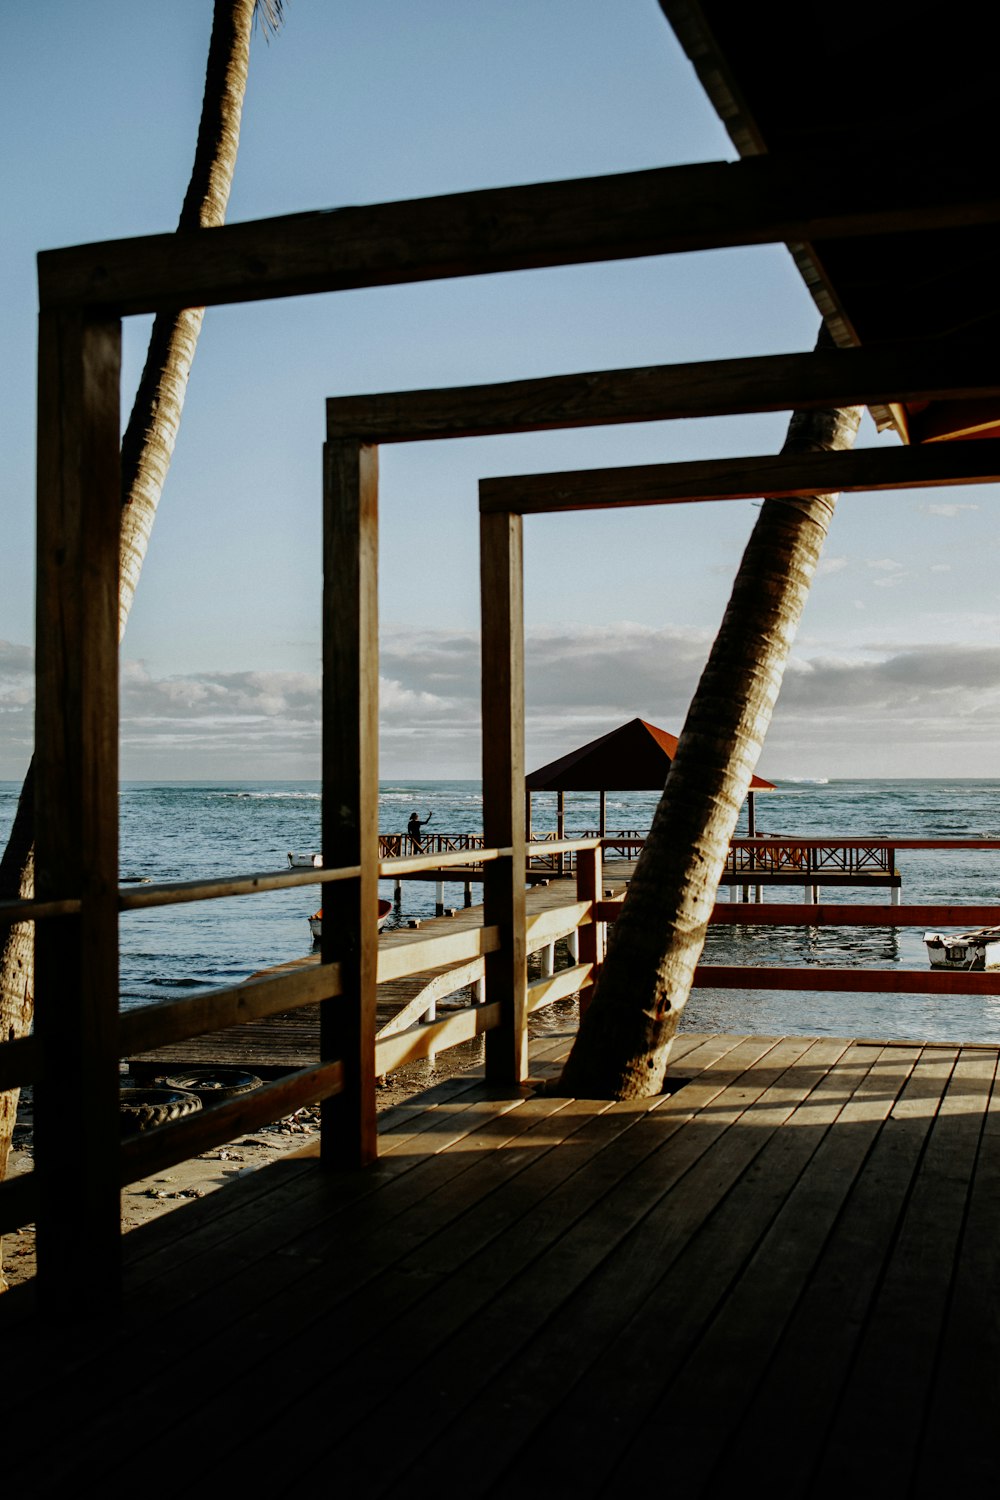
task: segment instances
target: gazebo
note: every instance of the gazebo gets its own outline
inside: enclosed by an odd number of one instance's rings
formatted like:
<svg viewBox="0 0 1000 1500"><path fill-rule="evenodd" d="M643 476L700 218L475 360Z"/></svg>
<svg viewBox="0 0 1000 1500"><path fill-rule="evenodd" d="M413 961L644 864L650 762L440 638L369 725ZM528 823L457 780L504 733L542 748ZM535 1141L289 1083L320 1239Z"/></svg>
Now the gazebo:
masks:
<svg viewBox="0 0 1000 1500"><path fill-rule="evenodd" d="M650 791L662 789L678 745L676 736L638 717L625 724L532 772L525 779L527 828L531 831L531 794L536 791L555 791L558 795L558 836L564 835L565 795L567 791L598 791L600 795L599 830L601 838L606 835L606 791ZM755 792L776 790L774 784L753 775L748 794L748 835L755 834Z"/></svg>

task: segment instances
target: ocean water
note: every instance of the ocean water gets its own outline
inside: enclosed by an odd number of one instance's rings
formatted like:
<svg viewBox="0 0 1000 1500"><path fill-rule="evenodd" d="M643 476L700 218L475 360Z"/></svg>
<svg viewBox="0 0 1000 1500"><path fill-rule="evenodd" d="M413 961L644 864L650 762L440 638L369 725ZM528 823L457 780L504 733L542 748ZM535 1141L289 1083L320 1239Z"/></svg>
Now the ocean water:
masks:
<svg viewBox="0 0 1000 1500"><path fill-rule="evenodd" d="M124 882L180 880L287 868L287 853L319 849L321 797L314 782L126 783L121 790L121 877ZM128 1007L224 984L312 951L307 917L320 903L319 889L299 889L122 915L121 1004ZM788 782L757 798L757 831L794 836L1000 836L1000 780L833 780L820 783ZM687 1007L683 1025L694 1029L1000 1042L1000 997L944 997L696 990ZM706 945L705 962L852 966L927 970L922 931L863 928L713 928ZM988 902L1000 888L1000 851L900 851L904 902ZM379 823L383 832L402 832L412 811L431 819L428 832L482 832L482 802L478 781L384 781ZM608 829L647 829L657 800L655 794L608 794ZM433 913L434 884L405 881L401 908L391 922ZM597 827L598 797L574 794L567 797L567 833L581 833ZM0 782L0 837L6 838L19 787ZM555 797L534 797L533 829L555 828ZM865 899L864 893L821 890L823 900ZM448 885L445 904L461 906L462 886ZM382 894L392 897L392 884L383 882Z"/></svg>

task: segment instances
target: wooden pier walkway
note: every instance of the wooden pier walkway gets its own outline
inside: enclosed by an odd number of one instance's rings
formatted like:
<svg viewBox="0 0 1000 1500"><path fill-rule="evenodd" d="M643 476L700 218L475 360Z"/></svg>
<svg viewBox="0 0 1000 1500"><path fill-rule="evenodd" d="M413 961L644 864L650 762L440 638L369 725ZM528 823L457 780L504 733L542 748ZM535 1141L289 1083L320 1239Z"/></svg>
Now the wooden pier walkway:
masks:
<svg viewBox="0 0 1000 1500"><path fill-rule="evenodd" d="M299 1494L351 1475L367 1494L426 1496L459 1483L463 1495L624 1496L667 1484L688 1496L730 1496L772 1467L782 1496L988 1494L995 1482L995 1422L1000 1403L1000 1261L996 1253L996 1205L1000 1188L1000 1096L997 1047L683 1033L677 1043L664 1096L620 1105L487 1087L476 1074L452 1079L382 1117L379 1164L355 1175L321 1171L312 1146L125 1236L126 1284L120 1319L46 1330L32 1314L31 1284L0 1297L0 1318L16 1411L3 1442L5 1483L39 1496L135 1486L158 1496L173 1482L260 1494ZM570 1037L532 1046L532 1079L555 1076Z"/></svg>
<svg viewBox="0 0 1000 1500"><path fill-rule="evenodd" d="M176 1068L200 1065L236 1066L267 1078L315 1062L319 1053L319 1007L309 1006L174 1043L167 1049L136 1054L126 1060L133 1075L144 1079ZM408 978L390 980L378 986L377 1033L380 1038L394 1034L417 1021L430 1005L469 988L483 976L484 964L481 958L458 964L443 965ZM578 899L575 878L553 878L545 883L536 883L525 893L528 920L567 907L567 922L540 940L528 940L529 954L575 932L575 917L570 910ZM402 948L438 932L455 933L483 926L483 906L456 909L453 915L421 919L420 929L386 927L379 935L379 951ZM617 861L606 868L603 886L606 893L621 893L634 868L634 861ZM318 964L318 954L309 954L264 972L272 974ZM456 1003L469 1004L466 993Z"/></svg>
<svg viewBox="0 0 1000 1500"><path fill-rule="evenodd" d="M220 1031L199 1035L152 1052L137 1052L126 1059L133 1076L143 1080L184 1067L219 1065L244 1068L266 1079L311 1064L318 1058L319 1010L315 1005L254 1020ZM420 1019L432 1003L470 1004L468 989L484 975L482 957L462 963L448 963L407 978L388 980L378 985L376 1027L380 1040L399 1033ZM724 874L721 885L754 887L759 883L781 886L809 884L818 877L825 884L873 888L900 883L898 872L881 870L793 871L784 860L781 869ZM554 874L543 880L537 871L525 897L528 921L566 907L565 929L550 929L546 937L533 940L529 931L527 945L531 954L574 932L573 907L578 898L575 876ZM433 934L464 932L483 925L482 905L457 908L446 916L421 918L419 930L388 927L379 934L379 951L403 948ZM606 895L622 895L635 869L635 858L612 858L604 862L602 886ZM315 952L259 973L275 974L318 964ZM442 871L425 872L436 879Z"/></svg>

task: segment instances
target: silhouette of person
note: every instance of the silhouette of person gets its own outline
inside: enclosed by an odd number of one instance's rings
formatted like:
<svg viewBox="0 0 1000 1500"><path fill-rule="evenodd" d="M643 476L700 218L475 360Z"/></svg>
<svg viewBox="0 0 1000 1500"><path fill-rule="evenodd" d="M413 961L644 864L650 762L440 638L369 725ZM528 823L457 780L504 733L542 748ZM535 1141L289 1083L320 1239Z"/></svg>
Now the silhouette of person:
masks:
<svg viewBox="0 0 1000 1500"><path fill-rule="evenodd" d="M427 818L421 821L415 810L410 816L407 829L408 835L415 844L419 844L420 832L422 827L431 820L433 813L429 812Z"/></svg>

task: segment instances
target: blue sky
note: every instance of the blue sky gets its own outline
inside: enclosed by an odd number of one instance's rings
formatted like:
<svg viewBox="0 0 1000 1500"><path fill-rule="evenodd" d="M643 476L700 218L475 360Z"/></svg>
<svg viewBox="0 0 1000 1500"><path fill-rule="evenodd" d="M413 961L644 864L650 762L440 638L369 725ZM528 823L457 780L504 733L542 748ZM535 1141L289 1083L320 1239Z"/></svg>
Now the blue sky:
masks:
<svg viewBox="0 0 1000 1500"><path fill-rule="evenodd" d="M134 777L305 777L317 771L320 459L326 396L811 348L819 317L785 249L767 246L208 310L179 441L123 650L122 775ZM284 30L268 44L256 35L229 222L304 210L729 157L732 147L654 0L343 0L289 0ZM0 366L0 494L7 554L0 605L0 777L19 778L31 753L36 253L41 248L173 229L190 170L211 17L210 0L139 6L126 0L41 0L30 6L5 5L0 85L6 222L0 256L5 357ZM999 724L996 490L983 488L842 499L759 770L768 776L995 774ZM527 522L528 764L540 763L636 715L678 731L756 513L750 502L531 519ZM382 772L392 776L478 775L477 479L488 475L774 451L787 422L781 415L415 445L382 450ZM149 322L127 321L123 409L129 409ZM881 440L866 417L861 442Z"/></svg>

